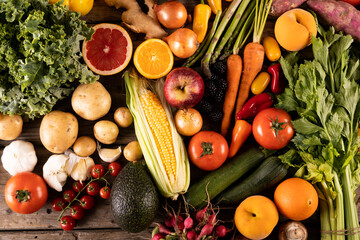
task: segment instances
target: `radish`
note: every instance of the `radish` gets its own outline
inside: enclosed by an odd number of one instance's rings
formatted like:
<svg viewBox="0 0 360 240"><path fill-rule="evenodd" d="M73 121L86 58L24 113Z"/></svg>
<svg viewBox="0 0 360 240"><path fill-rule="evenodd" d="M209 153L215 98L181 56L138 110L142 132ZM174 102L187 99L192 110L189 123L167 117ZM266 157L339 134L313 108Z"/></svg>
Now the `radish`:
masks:
<svg viewBox="0 0 360 240"><path fill-rule="evenodd" d="M197 238L196 240L198 240L202 239L203 236L207 236L211 235L214 227L211 223L207 223L201 230L200 234Z"/></svg>
<svg viewBox="0 0 360 240"><path fill-rule="evenodd" d="M196 216L195 217L198 222L200 222L205 216L206 210L207 212L207 207L205 207L205 208L196 212Z"/></svg>
<svg viewBox="0 0 360 240"><path fill-rule="evenodd" d="M227 233L227 230L225 226L224 225L220 225L218 226L217 226L215 230L217 235L217 236L221 237L225 237Z"/></svg>
<svg viewBox="0 0 360 240"><path fill-rule="evenodd" d="M167 227L161 224L157 224L159 228L159 233L162 233L167 235L173 233L167 228L165 228Z"/></svg>
<svg viewBox="0 0 360 240"><path fill-rule="evenodd" d="M215 225L216 221L216 214L211 214L213 215L210 215L208 219L208 223L213 224L211 225Z"/></svg>
<svg viewBox="0 0 360 240"><path fill-rule="evenodd" d="M159 233L155 234L152 238L152 240L160 240L165 239L165 235L162 234L162 233Z"/></svg>
<svg viewBox="0 0 360 240"><path fill-rule="evenodd" d="M171 221L172 217L171 219L170 217L165 220L165 225L170 228L173 227Z"/></svg>
<svg viewBox="0 0 360 240"><path fill-rule="evenodd" d="M196 232L192 231L189 231L186 236L187 240L196 240L197 236Z"/></svg>
<svg viewBox="0 0 360 240"><path fill-rule="evenodd" d="M190 216L186 218L184 222L184 227L187 229L191 229L193 226L193 220Z"/></svg>

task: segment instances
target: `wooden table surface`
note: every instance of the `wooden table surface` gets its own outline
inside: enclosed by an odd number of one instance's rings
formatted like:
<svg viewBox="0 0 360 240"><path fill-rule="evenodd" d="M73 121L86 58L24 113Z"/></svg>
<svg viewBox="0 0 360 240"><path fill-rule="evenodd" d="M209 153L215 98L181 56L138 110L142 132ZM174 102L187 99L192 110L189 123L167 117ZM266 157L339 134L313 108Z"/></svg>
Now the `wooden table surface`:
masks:
<svg viewBox="0 0 360 240"><path fill-rule="evenodd" d="M96 205L94 209L87 211L85 216L82 220L78 221L75 229L69 232L66 232L62 230L57 219L59 213L51 210L50 201L61 194L49 188L49 197L48 201L44 207L34 214L24 215L15 213L9 209L4 200L4 188L6 183L10 176L0 164L0 240L23 239L88 239L150 239L152 227L138 234L133 234L122 231L114 221L110 211L109 200L104 200L99 197L96 198ZM18 139L29 141L33 143L36 149L38 161L34 172L42 176L42 166L51 154L41 144L38 133L41 119L38 119L24 124L23 131L21 135ZM125 98L124 83L122 79L122 73L114 75L100 78L101 83L108 89L112 97L112 106L110 112L103 118L111 120L115 109L121 106L125 106ZM90 25L106 22L121 24L121 10L117 10L106 5L103 0L95 0L94 6L91 12L83 18ZM119 137L114 145L120 145L124 146L129 142L136 139L133 126L120 130ZM319 239L319 219L317 214L305 222L310 234L310 239ZM79 123L79 136L93 136L92 127L96 121L86 121L77 116ZM55 109L71 112L73 112L68 98L56 104ZM235 209L231 208L221 210L225 220L231 221ZM129 31L134 43L134 49L143 39L143 35L139 34L134 34ZM190 11L198 1L192 0L190 1L183 1ZM266 28L265 32L272 34L273 22L269 22ZM0 156L4 146L8 145L10 141L0 141ZM95 153L92 157L96 163L103 163ZM126 165L126 161L122 156L119 161L122 165ZM276 228L270 239L276 239ZM69 178L65 189L73 181ZM158 220L160 221L163 213L159 213ZM211 128L208 126L204 126L204 129ZM218 126L210 126L213 128Z"/></svg>

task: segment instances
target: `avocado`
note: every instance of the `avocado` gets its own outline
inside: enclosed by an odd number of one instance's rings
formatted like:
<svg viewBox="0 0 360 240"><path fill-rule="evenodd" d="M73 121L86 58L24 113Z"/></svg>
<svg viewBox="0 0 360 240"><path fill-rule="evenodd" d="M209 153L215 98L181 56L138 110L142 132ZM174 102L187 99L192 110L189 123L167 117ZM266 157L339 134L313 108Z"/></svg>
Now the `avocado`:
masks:
<svg viewBox="0 0 360 240"><path fill-rule="evenodd" d="M134 233L140 232L148 228L153 221L159 208L159 198L157 190L153 183L151 178L143 161L141 162L129 162L122 170L115 179L113 185L111 195L111 209L115 221L123 230Z"/></svg>

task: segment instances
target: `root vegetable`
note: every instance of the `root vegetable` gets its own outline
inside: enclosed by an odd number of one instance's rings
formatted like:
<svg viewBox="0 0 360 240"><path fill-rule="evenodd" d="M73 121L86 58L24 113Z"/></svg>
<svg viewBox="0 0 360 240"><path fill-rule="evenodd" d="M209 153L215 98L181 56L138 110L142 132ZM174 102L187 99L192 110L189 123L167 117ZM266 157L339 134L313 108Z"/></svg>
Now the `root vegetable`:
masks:
<svg viewBox="0 0 360 240"><path fill-rule="evenodd" d="M167 35L167 34L161 27L158 21L157 21L155 12L153 9L154 4L153 0L146 0L142 2L146 5L148 9L147 13L143 12L142 9L136 0L105 0L105 3L109 6L115 6L117 9L124 8L127 10L122 13L122 19L123 23L133 31L139 33L146 33L145 39L156 38L161 38Z"/></svg>
<svg viewBox="0 0 360 240"><path fill-rule="evenodd" d="M106 120L101 120L94 125L94 135L96 139L100 142L104 144L111 144L115 142L119 133L119 130L116 124L110 121Z"/></svg>
<svg viewBox="0 0 360 240"><path fill-rule="evenodd" d="M192 228L194 223L192 218L190 216L186 218L184 222L184 225L185 229L191 229Z"/></svg>
<svg viewBox="0 0 360 240"><path fill-rule="evenodd" d="M187 28L180 28L175 31L170 35L162 39L168 43L168 44L170 48L174 55L180 58L187 58L193 55L196 51L199 46L199 42L198 42L196 33L193 31Z"/></svg>
<svg viewBox="0 0 360 240"><path fill-rule="evenodd" d="M124 151L124 157L129 161L137 161L141 159L143 155L142 152L140 145L138 141L132 141L125 146Z"/></svg>
<svg viewBox="0 0 360 240"><path fill-rule="evenodd" d="M155 234L152 238L152 240L160 240L165 239L165 235L160 233Z"/></svg>
<svg viewBox="0 0 360 240"><path fill-rule="evenodd" d="M197 236L196 232L192 231L188 231L186 235L187 239L190 240L196 240Z"/></svg>
<svg viewBox="0 0 360 240"><path fill-rule="evenodd" d="M96 148L96 143L94 139L90 137L86 136L80 136L75 142L73 146L74 153L81 157L87 157L91 155L95 152Z"/></svg>
<svg viewBox="0 0 360 240"><path fill-rule="evenodd" d="M211 235L212 231L213 231L214 225L210 223L209 223L205 225L202 229L199 236L198 235L197 240L199 240L203 238L203 236L207 236Z"/></svg>
<svg viewBox="0 0 360 240"><path fill-rule="evenodd" d="M276 17L280 16L282 14L287 11L298 7L303 4L307 0L273 0L273 2L270 9L269 15Z"/></svg>
<svg viewBox="0 0 360 240"><path fill-rule="evenodd" d="M118 107L114 113L114 120L119 127L125 128L130 126L133 122L133 118L128 108L126 107Z"/></svg>
<svg viewBox="0 0 360 240"><path fill-rule="evenodd" d="M225 237L227 232L227 230L225 226L224 225L220 225L218 226L217 226L215 230L218 237Z"/></svg>
<svg viewBox="0 0 360 240"><path fill-rule="evenodd" d="M2 113L0 113L0 140L6 140L8 141L16 139L21 133L22 132L23 122L22 117L19 115L9 116L11 115L6 115Z"/></svg>
<svg viewBox="0 0 360 240"><path fill-rule="evenodd" d="M173 1L168 1L163 3L159 5L155 4L153 8L156 14L158 21L165 27L169 29L176 29L182 27L186 22L188 17L186 8L185 7L181 2L175 0Z"/></svg>
<svg viewBox="0 0 360 240"><path fill-rule="evenodd" d="M157 224L159 228L159 233L166 234L167 235L173 233L167 228L165 228L167 227L161 224Z"/></svg>
<svg viewBox="0 0 360 240"><path fill-rule="evenodd" d="M320 16L329 24L335 27L336 31L342 31L350 35L359 41L360 41L360 12L355 7L350 4L341 1L329 0L308 0L307 5Z"/></svg>

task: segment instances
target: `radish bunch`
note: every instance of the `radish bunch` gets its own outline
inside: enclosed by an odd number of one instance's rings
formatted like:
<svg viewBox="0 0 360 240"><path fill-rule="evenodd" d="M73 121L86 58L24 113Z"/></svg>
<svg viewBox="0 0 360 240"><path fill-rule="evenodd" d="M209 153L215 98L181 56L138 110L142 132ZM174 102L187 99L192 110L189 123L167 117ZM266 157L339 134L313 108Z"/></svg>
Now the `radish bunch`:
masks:
<svg viewBox="0 0 360 240"><path fill-rule="evenodd" d="M182 214L179 208L178 213L171 213L166 209L168 216L165 220L164 224L157 223L155 228L153 230L152 236L152 240L173 240L177 239L182 240L204 240L215 240L219 238L225 237L230 230L225 227L217 218L217 214L214 210L210 202L205 208L191 213L190 214L187 206L185 207L186 213Z"/></svg>

